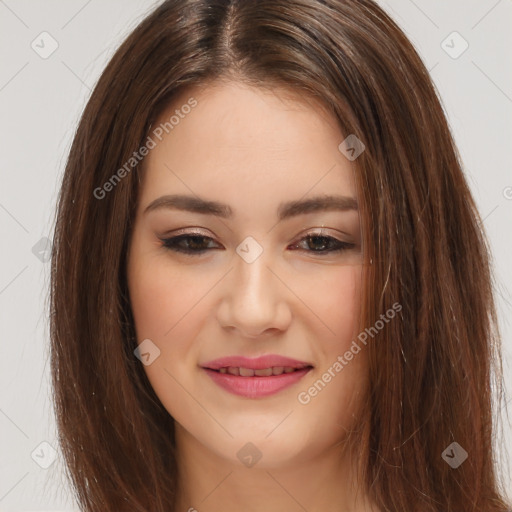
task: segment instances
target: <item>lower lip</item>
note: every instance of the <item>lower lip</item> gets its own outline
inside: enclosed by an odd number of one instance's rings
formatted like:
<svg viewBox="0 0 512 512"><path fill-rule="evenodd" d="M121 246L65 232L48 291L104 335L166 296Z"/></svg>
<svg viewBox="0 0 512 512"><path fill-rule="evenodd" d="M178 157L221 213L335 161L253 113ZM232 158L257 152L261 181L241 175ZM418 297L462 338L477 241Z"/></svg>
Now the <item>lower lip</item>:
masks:
<svg viewBox="0 0 512 512"><path fill-rule="evenodd" d="M203 368L216 384L233 394L249 398L259 398L273 395L297 382L313 368L306 368L289 373L283 373L279 375L264 377L259 376L249 377L243 377L220 372L207 368Z"/></svg>

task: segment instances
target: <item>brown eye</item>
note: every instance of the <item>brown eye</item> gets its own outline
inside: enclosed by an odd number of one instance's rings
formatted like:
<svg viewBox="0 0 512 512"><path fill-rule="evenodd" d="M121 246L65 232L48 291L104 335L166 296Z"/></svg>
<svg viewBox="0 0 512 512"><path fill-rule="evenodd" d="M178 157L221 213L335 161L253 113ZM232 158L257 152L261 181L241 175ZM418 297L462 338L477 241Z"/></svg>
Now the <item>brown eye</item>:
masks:
<svg viewBox="0 0 512 512"><path fill-rule="evenodd" d="M163 246L167 249L182 253L199 255L211 249L217 248L215 247L208 246L208 241L214 242L212 238L199 234L185 234L174 237L161 239Z"/></svg>
<svg viewBox="0 0 512 512"><path fill-rule="evenodd" d="M308 234L299 241L298 243L291 246L294 249L304 250L308 252L319 253L323 254L327 253L338 252L349 249L354 248L354 244L341 241L333 237L319 234Z"/></svg>

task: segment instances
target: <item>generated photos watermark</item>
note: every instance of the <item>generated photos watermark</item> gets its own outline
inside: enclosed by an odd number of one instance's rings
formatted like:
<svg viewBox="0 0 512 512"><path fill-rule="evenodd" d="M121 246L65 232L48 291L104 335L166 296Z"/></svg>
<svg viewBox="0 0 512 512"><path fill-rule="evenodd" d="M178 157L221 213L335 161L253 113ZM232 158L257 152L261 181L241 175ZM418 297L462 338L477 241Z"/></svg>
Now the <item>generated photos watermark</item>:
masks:
<svg viewBox="0 0 512 512"><path fill-rule="evenodd" d="M162 141L164 134L169 134L191 111L198 103L196 99L192 97L179 108L175 110L175 114L171 115L167 121L160 123L157 127L152 130L151 134L147 137L146 141L138 150L133 152L132 156L100 187L95 188L93 192L94 197L100 200L106 197L107 193L111 192L119 182L137 166L149 153L153 149L157 146L157 138L158 142Z"/></svg>
<svg viewBox="0 0 512 512"><path fill-rule="evenodd" d="M297 396L299 403L305 406L324 389L330 381L346 367L349 363L362 349L361 344L366 346L368 341L368 337L373 338L388 323L402 310L402 305L396 301L385 313L380 315L380 319L376 321L372 327L366 328L357 335L357 340L353 340L349 349L342 355L338 355L337 359L333 363L322 375L317 381L305 391L301 391Z"/></svg>

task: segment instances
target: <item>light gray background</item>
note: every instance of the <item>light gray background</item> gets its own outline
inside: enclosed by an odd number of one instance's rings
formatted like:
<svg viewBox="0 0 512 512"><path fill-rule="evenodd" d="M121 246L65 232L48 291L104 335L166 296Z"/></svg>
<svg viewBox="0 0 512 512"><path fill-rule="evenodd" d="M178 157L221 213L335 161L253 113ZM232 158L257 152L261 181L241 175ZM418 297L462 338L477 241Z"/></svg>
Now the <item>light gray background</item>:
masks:
<svg viewBox="0 0 512 512"><path fill-rule="evenodd" d="M37 465L51 462L51 449L43 441L57 448L50 398L46 301L50 264L46 262L43 237L51 238L54 205L67 154L79 116L101 71L121 41L158 2L147 0L70 0L66 1L0 0L0 86L1 152L0 221L2 249L0 255L0 319L1 341L0 380L0 511L78 510L69 495L60 454L47 470ZM404 30L420 53L436 84L465 165L468 179L483 217L495 260L496 286L505 351L505 376L511 390L512 332L510 324L512 271L507 258L512 254L510 231L512 216L512 175L510 167L510 147L512 140L512 73L509 50L512 46L512 0L380 0L381 4ZM32 40L42 46L40 34L46 30L58 43L58 49L44 60L31 47ZM470 47L455 60L445 50L453 54L462 48L463 41L449 34L458 31ZM512 430L506 421L503 433L511 453ZM512 496L510 471L504 468L504 479ZM45 49L50 48L50 40L45 38Z"/></svg>

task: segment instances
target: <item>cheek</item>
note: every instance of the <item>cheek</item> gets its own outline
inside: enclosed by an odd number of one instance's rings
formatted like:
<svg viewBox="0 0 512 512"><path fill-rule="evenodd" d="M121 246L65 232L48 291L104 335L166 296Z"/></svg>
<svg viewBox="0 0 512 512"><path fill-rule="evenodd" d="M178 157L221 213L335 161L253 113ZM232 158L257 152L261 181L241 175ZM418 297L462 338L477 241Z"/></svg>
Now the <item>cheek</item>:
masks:
<svg viewBox="0 0 512 512"><path fill-rule="evenodd" d="M153 261L139 264L132 270L130 282L130 300L136 328L138 340L149 338L165 342L167 338L172 337L175 330L191 324L191 320L195 307L208 290L208 283L211 279L201 275L196 271L181 270L177 273L176 268L163 261Z"/></svg>
<svg viewBox="0 0 512 512"><path fill-rule="evenodd" d="M347 265L328 268L321 268L314 276L303 274L299 280L300 286L297 290L306 307L310 310L309 316L315 319L317 341L323 340L322 352L326 354L342 350L358 333L359 327L359 319L361 311L362 285L362 265Z"/></svg>
<svg viewBox="0 0 512 512"><path fill-rule="evenodd" d="M170 260L165 254L145 253L134 254L128 268L130 299L131 308L134 319L137 343L149 338L160 350L160 354L153 364L143 367L151 379L162 378L168 382L169 376L165 369L173 374L183 373L184 369L194 368L197 363L198 347L195 341L204 325L214 313L210 300L212 291L219 280L219 273L207 265L200 268L196 265L178 265Z"/></svg>
<svg viewBox="0 0 512 512"><path fill-rule="evenodd" d="M362 266L348 266L340 267L337 277L330 280L329 285L329 293L325 294L323 307L329 324L332 325L338 339L341 337L343 339L356 335L359 328L359 319L361 311L362 285Z"/></svg>
<svg viewBox="0 0 512 512"><path fill-rule="evenodd" d="M190 396L183 390L182 383L191 376L187 373L196 366L197 350L193 342L208 313L204 298L212 284L212 276L208 277L194 271L181 268L179 272L169 262L162 259L148 257L133 261L134 265L130 269L129 287L131 307L134 319L137 343L149 338L158 348L159 354L150 365L144 365L144 370L155 392L168 412L174 417L180 417L180 413L190 408ZM187 383L187 389L192 392L191 386Z"/></svg>
<svg viewBox="0 0 512 512"><path fill-rule="evenodd" d="M322 333L329 332L328 336L320 335L320 329L315 339L322 356L322 364L311 378L306 380L301 389L302 394L298 400L301 409L329 425L337 425L326 434L319 425L312 426L311 436L329 437L331 440L340 435L338 428L350 428L363 399L367 383L367 351L365 347L361 347L356 354L348 354L349 359L344 366L340 368L338 357L343 357L351 348L361 328L360 322L362 291L362 266L341 266L315 280L317 286L308 294L308 304L313 311L317 312L323 324ZM327 332L325 326L329 328Z"/></svg>

